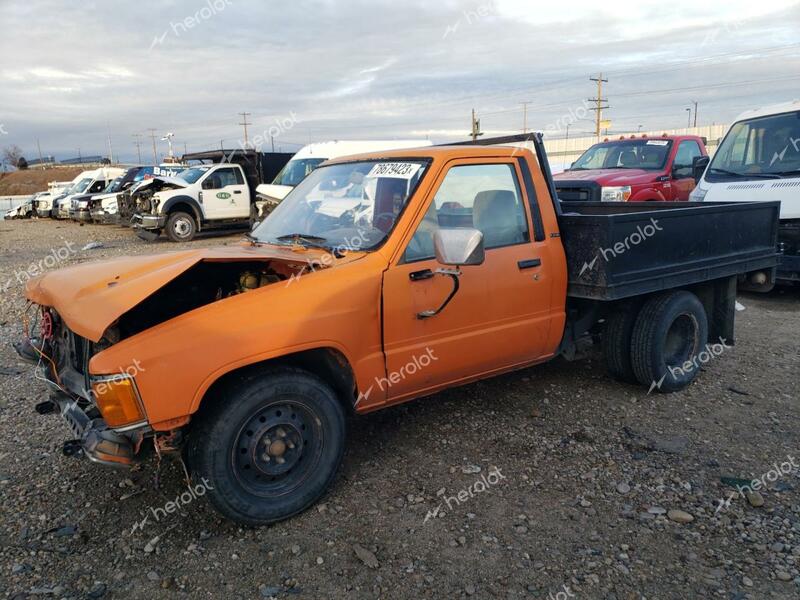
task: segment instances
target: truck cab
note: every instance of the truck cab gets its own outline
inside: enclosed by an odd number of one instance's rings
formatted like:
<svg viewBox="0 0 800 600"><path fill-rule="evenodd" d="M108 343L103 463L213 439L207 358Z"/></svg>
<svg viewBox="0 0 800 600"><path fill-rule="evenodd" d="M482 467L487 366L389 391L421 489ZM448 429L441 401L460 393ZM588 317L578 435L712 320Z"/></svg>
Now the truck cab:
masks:
<svg viewBox="0 0 800 600"><path fill-rule="evenodd" d="M792 101L748 111L739 115L725 136L713 158L708 164L691 196L691 201L722 202L781 201L778 243L782 258L777 271L777 282L800 283L800 101ZM757 291L770 288L770 283L759 280L751 283Z"/></svg>
<svg viewBox="0 0 800 600"><path fill-rule="evenodd" d="M697 158L708 156L704 140L697 136L663 136L658 138L630 136L612 140L607 139L590 147L565 171L554 176L555 183L559 198L566 201L687 201L695 185L694 165Z"/></svg>

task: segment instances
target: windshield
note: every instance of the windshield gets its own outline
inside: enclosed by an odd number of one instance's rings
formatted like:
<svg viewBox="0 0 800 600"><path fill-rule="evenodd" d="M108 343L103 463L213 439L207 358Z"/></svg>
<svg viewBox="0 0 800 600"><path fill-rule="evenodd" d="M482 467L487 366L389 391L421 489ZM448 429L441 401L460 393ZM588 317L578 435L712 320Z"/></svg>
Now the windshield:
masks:
<svg viewBox="0 0 800 600"><path fill-rule="evenodd" d="M176 176L191 184L195 183L200 177L208 171L212 167L195 167L183 170Z"/></svg>
<svg viewBox="0 0 800 600"><path fill-rule="evenodd" d="M371 250L382 244L387 237L427 169L427 161L418 160L400 161L379 161L375 160L339 164L318 168L302 181L253 232L253 237L262 242L290 245L294 243L323 246L330 249L347 250Z"/></svg>
<svg viewBox="0 0 800 600"><path fill-rule="evenodd" d="M798 111L738 122L733 125L718 149L710 165L706 178L711 181L718 181L726 178L764 174L775 176L800 173L800 111Z"/></svg>
<svg viewBox="0 0 800 600"><path fill-rule="evenodd" d="M94 180L91 178L85 178L79 182L71 191L71 193L81 193L85 191Z"/></svg>
<svg viewBox="0 0 800 600"><path fill-rule="evenodd" d="M663 169L666 163L672 143L672 140L654 139L640 139L636 140L601 143L590 147L572 166L569 170L608 169L632 169L659 170Z"/></svg>
<svg viewBox="0 0 800 600"><path fill-rule="evenodd" d="M310 158L308 159L294 159L289 161L278 174L275 178L272 183L276 185L292 186L293 187L298 184L319 165L327 159L321 158Z"/></svg>
<svg viewBox="0 0 800 600"><path fill-rule="evenodd" d="M103 193L111 193L119 191L123 178L121 175L112 181L104 188Z"/></svg>

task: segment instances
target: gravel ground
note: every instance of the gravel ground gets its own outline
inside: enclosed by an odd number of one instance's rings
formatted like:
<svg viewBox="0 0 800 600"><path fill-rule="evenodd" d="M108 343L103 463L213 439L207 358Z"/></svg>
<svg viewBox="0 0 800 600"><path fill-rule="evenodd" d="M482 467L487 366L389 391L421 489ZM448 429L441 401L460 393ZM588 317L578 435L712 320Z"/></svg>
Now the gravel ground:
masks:
<svg viewBox="0 0 800 600"><path fill-rule="evenodd" d="M751 599L800 597L800 383L800 292L791 289L739 298L746 310L737 314L737 345L708 361L698 381L680 394L656 395L609 380L593 348L578 362L556 362L457 389L351 421L348 448L339 478L324 501L292 520L263 529L242 529L219 518L200 494L188 495L179 463L147 464L133 471L117 471L63 455L60 447L69 434L58 416L36 416L32 406L45 397L45 389L9 346L20 334L22 271L39 262L45 267L128 254L144 254L178 248L169 242L146 244L122 228L42 221L0 222L0 397L0 597L107 598L415 598L672 599L703 598ZM767 488L746 499L725 478L764 479ZM191 247L237 242L237 235L197 240ZM179 511L167 514L162 507L183 493ZM80 250L94 240L103 247Z"/></svg>

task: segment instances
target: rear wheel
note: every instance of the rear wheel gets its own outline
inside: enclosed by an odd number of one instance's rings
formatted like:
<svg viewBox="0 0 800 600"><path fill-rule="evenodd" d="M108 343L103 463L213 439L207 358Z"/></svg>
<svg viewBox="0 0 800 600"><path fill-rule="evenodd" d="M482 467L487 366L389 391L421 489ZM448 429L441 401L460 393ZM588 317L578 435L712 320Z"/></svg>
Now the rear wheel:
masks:
<svg viewBox="0 0 800 600"><path fill-rule="evenodd" d="M342 407L330 386L312 374L298 369L280 368L266 371L241 379L221 392L215 404L202 416L189 441L189 458L193 474L207 486L210 500L223 515L243 525L258 526L288 518L306 509L323 495L334 479L343 455L345 435L345 419Z"/></svg>
<svg viewBox="0 0 800 600"><path fill-rule="evenodd" d="M197 229L196 221L193 216L185 212L179 211L175 211L169 215L166 225L166 233L170 240L174 242L184 242L191 241L195 236Z"/></svg>
<svg viewBox="0 0 800 600"><path fill-rule="evenodd" d="M643 306L636 320L632 333L631 363L637 380L651 389L663 392L671 392L683 389L695 379L700 367L698 356L707 343L708 331L707 316L703 305L695 295L687 291L675 291L651 297Z"/></svg>
<svg viewBox="0 0 800 600"><path fill-rule="evenodd" d="M617 380L634 384L639 382L633 370L631 355L631 348L632 334L640 308L638 304L621 306L607 318L603 333L602 344L604 356L608 373Z"/></svg>

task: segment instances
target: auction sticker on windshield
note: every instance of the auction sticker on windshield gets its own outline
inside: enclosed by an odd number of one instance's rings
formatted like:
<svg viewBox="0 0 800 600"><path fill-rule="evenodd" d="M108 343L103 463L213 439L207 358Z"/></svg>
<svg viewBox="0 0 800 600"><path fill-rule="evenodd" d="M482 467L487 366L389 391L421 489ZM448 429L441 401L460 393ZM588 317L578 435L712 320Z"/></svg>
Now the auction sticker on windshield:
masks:
<svg viewBox="0 0 800 600"><path fill-rule="evenodd" d="M664 146L668 145L669 142L666 140L650 140L645 144L647 145L660 146Z"/></svg>
<svg viewBox="0 0 800 600"><path fill-rule="evenodd" d="M421 165L417 163L392 162L390 163L379 163L373 166L367 177L389 177L411 179L417 172Z"/></svg>

